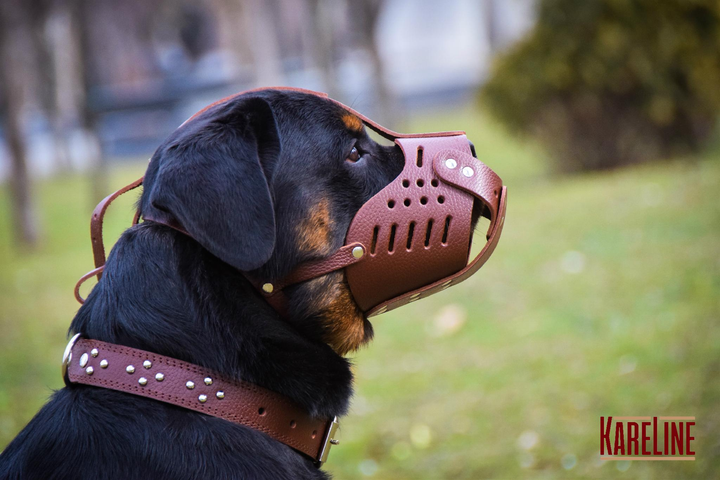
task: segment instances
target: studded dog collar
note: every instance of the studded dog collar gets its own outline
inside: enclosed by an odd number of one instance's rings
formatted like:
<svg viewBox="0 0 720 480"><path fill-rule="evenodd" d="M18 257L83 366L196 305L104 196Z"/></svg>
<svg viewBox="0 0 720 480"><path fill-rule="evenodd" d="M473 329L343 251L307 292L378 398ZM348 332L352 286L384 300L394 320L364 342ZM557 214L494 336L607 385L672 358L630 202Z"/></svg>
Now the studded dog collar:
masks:
<svg viewBox="0 0 720 480"><path fill-rule="evenodd" d="M141 350L84 338L79 333L70 340L63 356L62 369L63 377L67 385L82 384L110 389L157 400L216 417L263 432L272 438L312 458L318 467L325 462L331 446L339 443L334 437L338 427L337 416L333 419L317 419L310 416L300 407L284 396L250 383L228 378L211 370L187 362Z"/></svg>

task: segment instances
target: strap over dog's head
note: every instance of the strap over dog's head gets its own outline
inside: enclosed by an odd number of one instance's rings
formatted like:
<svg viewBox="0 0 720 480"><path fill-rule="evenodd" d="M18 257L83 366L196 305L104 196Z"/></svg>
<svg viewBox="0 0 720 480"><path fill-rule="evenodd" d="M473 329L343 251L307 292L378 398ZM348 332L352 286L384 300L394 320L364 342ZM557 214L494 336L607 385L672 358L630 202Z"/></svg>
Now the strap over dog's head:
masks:
<svg viewBox="0 0 720 480"><path fill-rule="evenodd" d="M506 210L506 187L493 171L475 157L464 132L448 132L421 134L401 134L387 129L349 107L329 98L325 94L296 88L276 87L246 91L221 100L205 108L186 121L184 125L212 106L225 103L245 94L267 90L295 91L322 97L361 119L366 126L399 146L404 155L405 166L400 175L363 205L353 219L347 232L345 245L326 258L300 264L287 276L279 279L247 278L279 313L285 315L287 301L283 291L285 287L309 280L340 269L345 269L347 281L355 302L368 316L380 314L442 290L466 279L477 271L492 254L501 234ZM92 242L96 269L84 276L75 288L76 297L82 303L78 288L84 280L94 275L100 278L105 260L105 253L102 241L102 225L104 213L111 202L120 195L142 184L140 179L102 200L93 214L91 225ZM469 261L473 232L472 226L473 208L490 220L486 244L475 258ZM186 233L183 226L144 215L145 220L159 221ZM138 221L141 212L137 213L134 223Z"/></svg>

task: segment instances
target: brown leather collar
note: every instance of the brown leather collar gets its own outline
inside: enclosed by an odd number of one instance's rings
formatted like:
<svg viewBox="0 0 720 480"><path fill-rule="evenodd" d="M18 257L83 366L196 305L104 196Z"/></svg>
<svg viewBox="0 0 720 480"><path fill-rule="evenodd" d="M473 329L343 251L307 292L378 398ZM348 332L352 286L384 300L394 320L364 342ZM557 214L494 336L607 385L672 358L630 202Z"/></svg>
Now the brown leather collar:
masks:
<svg viewBox="0 0 720 480"><path fill-rule="evenodd" d="M232 379L205 368L179 360L145 351L95 340L81 338L81 334L77 334L70 341L65 351L62 367L63 377L67 385L82 384L106 388L153 399L203 413L260 431L302 453L312 458L318 467L326 461L331 446L339 443L334 437L338 426L337 417L333 419L317 419L310 416L291 400L270 390L239 380Z"/></svg>

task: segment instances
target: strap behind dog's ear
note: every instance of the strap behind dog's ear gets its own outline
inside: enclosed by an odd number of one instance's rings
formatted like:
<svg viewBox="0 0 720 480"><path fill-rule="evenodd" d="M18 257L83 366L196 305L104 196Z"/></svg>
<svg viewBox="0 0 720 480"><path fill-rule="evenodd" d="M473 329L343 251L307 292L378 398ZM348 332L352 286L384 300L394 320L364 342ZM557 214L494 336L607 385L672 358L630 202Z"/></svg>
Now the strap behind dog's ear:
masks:
<svg viewBox="0 0 720 480"><path fill-rule="evenodd" d="M280 141L277 127L271 107L265 100L256 97L239 99L217 107L179 129L154 155L145 178L145 188L141 202L141 211L150 218L169 224L178 224L211 253L227 263L243 271L253 270L263 265L270 257L275 247L275 220L273 204L264 168L275 162L280 155Z"/></svg>

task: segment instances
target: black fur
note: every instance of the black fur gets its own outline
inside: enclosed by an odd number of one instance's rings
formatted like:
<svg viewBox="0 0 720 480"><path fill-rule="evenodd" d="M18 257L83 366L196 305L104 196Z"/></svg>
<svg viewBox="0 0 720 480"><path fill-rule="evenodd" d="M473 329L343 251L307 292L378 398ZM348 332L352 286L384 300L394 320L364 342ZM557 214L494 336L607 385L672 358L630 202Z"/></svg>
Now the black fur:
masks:
<svg viewBox="0 0 720 480"><path fill-rule="evenodd" d="M342 109L321 98L297 92L268 91L248 94L211 108L173 133L156 152L148 168L140 210L163 220L180 222L195 239L151 220L126 230L110 253L104 275L74 319L69 332L178 358L266 387L292 398L314 416L329 417L346 413L350 397L352 377L348 362L322 341L323 327L314 320L311 305L315 291L303 285L292 287L290 319L281 319L247 282L238 269L269 279L279 278L314 253L299 250L296 226L319 200L328 200L331 214L331 249L341 247L350 221L360 206L402 171L402 157L397 147L381 147L364 134L351 131L341 122ZM74 479L327 478L308 458L254 430L149 399L93 387L77 385L60 389L0 456L0 479ZM364 154L357 164L345 161L355 142ZM342 281L342 275L330 275L326 281Z"/></svg>

